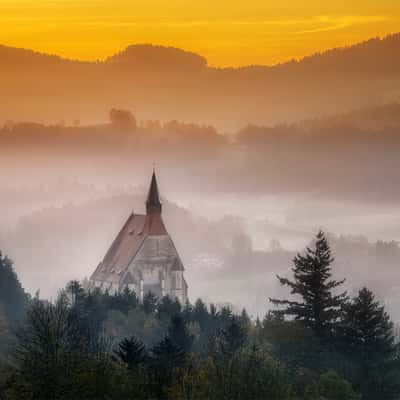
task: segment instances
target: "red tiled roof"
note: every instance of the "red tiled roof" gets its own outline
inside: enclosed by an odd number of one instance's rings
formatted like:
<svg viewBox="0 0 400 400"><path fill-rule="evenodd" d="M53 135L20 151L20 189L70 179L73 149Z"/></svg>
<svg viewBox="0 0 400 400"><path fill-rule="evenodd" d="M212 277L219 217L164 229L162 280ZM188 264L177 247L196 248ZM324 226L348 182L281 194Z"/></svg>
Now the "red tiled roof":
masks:
<svg viewBox="0 0 400 400"><path fill-rule="evenodd" d="M118 282L125 271L141 247L146 237L156 235L168 235L160 213L151 213L146 215L131 214L109 249L104 258L91 277L92 280L104 280Z"/></svg>
<svg viewBox="0 0 400 400"><path fill-rule="evenodd" d="M147 234L148 235L165 235L169 234L167 232L160 213L151 213L146 215L145 226L144 230Z"/></svg>

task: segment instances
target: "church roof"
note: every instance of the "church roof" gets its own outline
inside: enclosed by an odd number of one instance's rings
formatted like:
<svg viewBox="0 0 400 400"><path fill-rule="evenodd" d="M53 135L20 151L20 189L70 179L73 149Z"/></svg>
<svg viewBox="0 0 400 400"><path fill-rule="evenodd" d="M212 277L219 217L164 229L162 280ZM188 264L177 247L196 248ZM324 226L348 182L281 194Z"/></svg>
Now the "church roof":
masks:
<svg viewBox="0 0 400 400"><path fill-rule="evenodd" d="M169 237L161 216L161 204L159 196L156 178L153 171L153 174L146 203L147 215L131 214L115 239L105 256L102 262L100 263L91 277L91 280L113 282L118 283L124 275L129 266L134 259L148 237ZM175 270L184 268L180 262L174 265Z"/></svg>

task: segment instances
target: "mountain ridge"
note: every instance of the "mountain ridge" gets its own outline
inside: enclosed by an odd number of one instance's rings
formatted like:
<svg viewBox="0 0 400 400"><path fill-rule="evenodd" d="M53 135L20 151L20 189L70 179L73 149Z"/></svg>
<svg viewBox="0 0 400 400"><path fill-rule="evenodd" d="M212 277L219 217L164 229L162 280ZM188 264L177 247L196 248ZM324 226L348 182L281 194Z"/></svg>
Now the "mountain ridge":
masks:
<svg viewBox="0 0 400 400"><path fill-rule="evenodd" d="M249 123L260 124L276 124L329 115L397 100L400 96L400 33L381 38L374 38L352 46L332 49L306 57L298 61L294 60L272 66L251 66L236 68L216 68L209 65L203 56L173 47L148 45L132 45L102 61L83 61L66 59L55 55L48 55L30 50L0 46L0 84L2 88L0 108L0 124L8 120L31 120L54 123L64 120L79 120L84 123L104 122L104 117L112 107L131 109L141 119L153 119L155 115L162 120L180 120L216 126L220 130L235 130Z"/></svg>
<svg viewBox="0 0 400 400"><path fill-rule="evenodd" d="M141 55L147 56L142 50L147 49L154 53L155 51L175 53L178 57L184 55L198 58L207 68L221 70L263 69L271 69L289 65L298 64L305 62L312 62L313 60L342 53L343 54L366 45L372 45L384 43L393 43L400 42L400 31L383 36L378 36L352 44L344 46L339 46L312 53L299 58L294 58L274 64L251 64L240 66L231 66L221 67L211 66L208 62L207 58L196 52L173 46L168 46L150 43L134 43L127 46L120 51L117 51L103 59L91 60L84 60L65 57L57 54L38 51L29 48L12 46L3 44L0 44L0 55L5 51L9 53L13 52L28 55L35 57L41 57L55 61L68 62L84 64L108 64L124 57L131 52L140 51Z"/></svg>

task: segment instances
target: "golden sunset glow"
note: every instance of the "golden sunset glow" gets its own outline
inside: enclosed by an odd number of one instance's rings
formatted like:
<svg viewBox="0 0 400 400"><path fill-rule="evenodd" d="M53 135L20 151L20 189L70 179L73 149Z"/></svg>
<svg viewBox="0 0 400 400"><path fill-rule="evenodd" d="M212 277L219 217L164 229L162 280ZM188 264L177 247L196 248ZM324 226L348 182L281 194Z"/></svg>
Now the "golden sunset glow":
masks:
<svg viewBox="0 0 400 400"><path fill-rule="evenodd" d="M330 48L352 44L375 36L379 36L398 31L400 27L400 2L396 0L353 0L328 0L323 2L315 0L285 0L272 2L263 0L240 1L236 0L202 1L172 0L0 0L0 44L21 47L58 54L70 58L89 60L104 58L133 43L149 43L179 47L204 55L212 66L235 66L253 64L272 64L303 56Z"/></svg>

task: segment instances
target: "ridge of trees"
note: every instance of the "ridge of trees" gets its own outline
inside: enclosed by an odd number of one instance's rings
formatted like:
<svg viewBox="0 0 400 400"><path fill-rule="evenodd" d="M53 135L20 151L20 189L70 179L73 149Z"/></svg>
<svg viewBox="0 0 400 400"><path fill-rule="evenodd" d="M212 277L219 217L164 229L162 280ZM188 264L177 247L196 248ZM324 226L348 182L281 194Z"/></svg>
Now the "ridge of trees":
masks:
<svg viewBox="0 0 400 400"><path fill-rule="evenodd" d="M181 305L177 300L166 297L158 299L149 292L142 301L129 289L113 294L96 290L87 290L77 281L70 281L54 302L34 298L30 300L24 323L17 331L16 345L8 361L3 359L0 398L10 399L195 399L357 400L396 399L400 393L400 378L399 349L390 317L371 291L364 287L352 299L339 289L343 281L333 279L331 250L323 232L319 232L312 246L294 258L293 278L278 277L279 282L290 289L293 299L271 300L278 308L268 313L263 320L252 320L245 311L234 313L230 308L207 305L199 298L194 304Z"/></svg>

